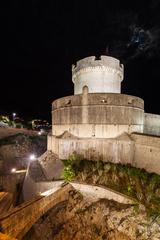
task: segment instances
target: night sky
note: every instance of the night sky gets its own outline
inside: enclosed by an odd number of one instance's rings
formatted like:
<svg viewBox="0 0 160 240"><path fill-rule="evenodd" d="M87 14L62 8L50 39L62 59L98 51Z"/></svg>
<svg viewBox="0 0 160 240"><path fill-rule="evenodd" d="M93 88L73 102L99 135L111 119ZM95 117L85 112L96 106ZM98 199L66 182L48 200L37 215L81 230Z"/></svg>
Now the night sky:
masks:
<svg viewBox="0 0 160 240"><path fill-rule="evenodd" d="M66 1L58 0L34 0L30 1L16 0L11 1L4 1L5 6L1 9L1 33L0 56L1 60L0 81L0 112L5 113L16 112L21 116L27 119L34 117L40 117L51 120L51 102L57 98L73 94L73 84L71 80L71 65L80 59L92 55L98 56L103 55L108 55L119 58L125 66L125 77L122 86L122 92L128 94L135 95L141 97L145 100L145 111L160 114L160 105L159 101L160 91L159 85L160 77L160 0L139 0L132 1L104 0L70 0Z"/></svg>

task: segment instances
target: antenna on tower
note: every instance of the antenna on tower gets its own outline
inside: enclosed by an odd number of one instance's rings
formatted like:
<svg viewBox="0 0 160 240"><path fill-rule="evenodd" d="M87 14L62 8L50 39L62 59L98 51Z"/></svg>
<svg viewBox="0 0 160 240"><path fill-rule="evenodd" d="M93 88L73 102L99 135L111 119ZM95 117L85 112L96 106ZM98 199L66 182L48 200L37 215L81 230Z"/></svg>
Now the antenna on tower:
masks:
<svg viewBox="0 0 160 240"><path fill-rule="evenodd" d="M105 54L108 56L109 54L109 46L106 46Z"/></svg>

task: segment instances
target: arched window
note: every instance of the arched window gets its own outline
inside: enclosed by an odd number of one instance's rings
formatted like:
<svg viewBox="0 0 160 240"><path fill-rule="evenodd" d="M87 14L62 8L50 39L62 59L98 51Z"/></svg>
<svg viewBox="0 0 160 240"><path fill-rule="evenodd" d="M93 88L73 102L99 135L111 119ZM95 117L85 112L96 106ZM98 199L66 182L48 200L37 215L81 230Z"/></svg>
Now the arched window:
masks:
<svg viewBox="0 0 160 240"><path fill-rule="evenodd" d="M88 86L84 85L86 86L83 86L82 91L83 94L88 94L89 90Z"/></svg>

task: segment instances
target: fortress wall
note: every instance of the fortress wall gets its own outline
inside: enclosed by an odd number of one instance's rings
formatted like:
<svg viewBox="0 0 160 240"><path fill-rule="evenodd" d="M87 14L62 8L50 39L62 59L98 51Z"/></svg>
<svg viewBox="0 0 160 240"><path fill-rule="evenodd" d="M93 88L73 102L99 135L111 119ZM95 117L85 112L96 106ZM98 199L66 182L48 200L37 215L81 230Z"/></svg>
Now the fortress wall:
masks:
<svg viewBox="0 0 160 240"><path fill-rule="evenodd" d="M144 168L146 171L151 172L156 172L154 173L160 174L160 148L152 147L146 145L146 146L140 144L136 144L135 147L135 167L140 168Z"/></svg>
<svg viewBox="0 0 160 240"><path fill-rule="evenodd" d="M100 160L118 163L119 162L126 164L127 163L133 164L134 142L130 141L125 141L114 139L64 139L56 138L52 137L52 151L59 156L60 159L67 159L69 155L75 152L78 154L80 154L83 158L93 160Z"/></svg>
<svg viewBox="0 0 160 240"><path fill-rule="evenodd" d="M54 125L58 124L80 124L84 123L89 124L117 124L121 125L126 124L130 125L133 124L133 125L137 124L143 124L143 110L138 108L123 106L119 106L111 105L113 106L105 105L88 105L86 106L73 106L57 109L53 111L52 115L53 119L53 123ZM86 112L86 116L82 113ZM85 117L85 121L84 122L84 117Z"/></svg>
<svg viewBox="0 0 160 240"><path fill-rule="evenodd" d="M84 93L83 95L71 96L59 99L53 102L52 109L52 134L57 136L63 134L64 131L67 131L74 135L78 137L90 137L105 138L115 137L119 135L124 132L143 132L143 121L144 115L143 106L144 104L142 99L136 97L120 94L90 94Z"/></svg>
<svg viewBox="0 0 160 240"><path fill-rule="evenodd" d="M160 115L145 113L144 116L144 132L145 134L149 134L153 135L160 136Z"/></svg>
<svg viewBox="0 0 160 240"><path fill-rule="evenodd" d="M143 125L129 125L125 124L121 125L117 124L65 124L61 125L53 125L52 134L58 136L62 135L65 131L67 131L76 137L81 138L91 138L89 137L98 138L112 138L116 137L121 134L125 132L129 133L136 132L143 132Z"/></svg>
<svg viewBox="0 0 160 240"><path fill-rule="evenodd" d="M158 137L154 137L143 135L135 134L130 135L135 142L135 153L134 157L135 167L139 168L143 168L147 171L150 172L154 172L158 174L160 174L160 138Z"/></svg>
<svg viewBox="0 0 160 240"><path fill-rule="evenodd" d="M87 103L85 104L83 102L83 105L109 105L124 106L129 106L137 108L144 109L144 102L141 98L129 95L112 93L90 93L85 95L85 97L86 99L87 97ZM72 106L80 106L82 105L82 101L84 97L84 95L80 94L81 95L75 95L67 96L62 98L56 99L58 100L53 101L52 106L52 110Z"/></svg>
<svg viewBox="0 0 160 240"><path fill-rule="evenodd" d="M60 159L67 159L69 155L75 152L81 155L84 159L98 160L102 160L108 162L127 164L127 163L138 168L144 168L146 171L155 173L160 174L160 137L153 137L141 134L131 134L130 137L131 139L117 139L101 139L87 138L89 139L58 138L53 136L49 136L48 141L48 150L52 151L59 156Z"/></svg>

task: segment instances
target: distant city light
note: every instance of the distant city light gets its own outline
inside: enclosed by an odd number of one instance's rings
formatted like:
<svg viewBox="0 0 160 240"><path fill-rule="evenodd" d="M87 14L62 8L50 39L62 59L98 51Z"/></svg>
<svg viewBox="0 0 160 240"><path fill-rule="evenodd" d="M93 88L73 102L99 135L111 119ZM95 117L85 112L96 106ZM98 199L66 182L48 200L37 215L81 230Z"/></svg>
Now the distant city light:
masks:
<svg viewBox="0 0 160 240"><path fill-rule="evenodd" d="M35 154L31 154L29 158L31 160L35 160L36 158Z"/></svg>
<svg viewBox="0 0 160 240"><path fill-rule="evenodd" d="M38 135L41 135L43 133L40 131L39 130Z"/></svg>
<svg viewBox="0 0 160 240"><path fill-rule="evenodd" d="M16 168L12 168L11 171L13 173L17 172L16 171Z"/></svg>
<svg viewBox="0 0 160 240"><path fill-rule="evenodd" d="M14 118L16 115L15 111L12 115L13 115Z"/></svg>

